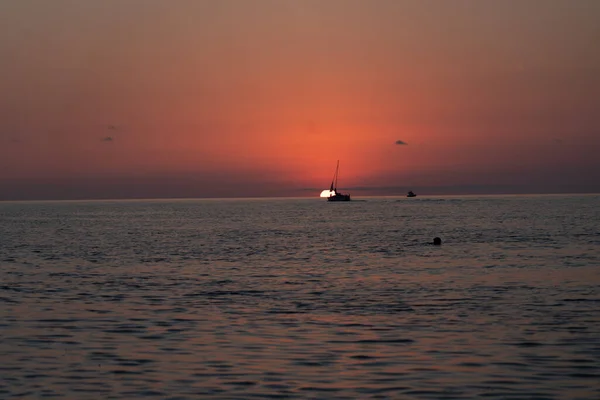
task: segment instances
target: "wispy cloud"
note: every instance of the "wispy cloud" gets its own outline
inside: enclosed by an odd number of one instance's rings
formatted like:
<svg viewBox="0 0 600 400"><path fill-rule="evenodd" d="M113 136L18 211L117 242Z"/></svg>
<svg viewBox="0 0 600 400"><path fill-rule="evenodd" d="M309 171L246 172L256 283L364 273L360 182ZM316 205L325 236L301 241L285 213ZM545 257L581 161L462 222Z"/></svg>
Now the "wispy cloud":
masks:
<svg viewBox="0 0 600 400"><path fill-rule="evenodd" d="M101 141L104 142L113 142L114 140L114 138L110 136L109 136L102 138Z"/></svg>
<svg viewBox="0 0 600 400"><path fill-rule="evenodd" d="M394 143L397 145L407 145L409 144L401 140L398 140Z"/></svg>

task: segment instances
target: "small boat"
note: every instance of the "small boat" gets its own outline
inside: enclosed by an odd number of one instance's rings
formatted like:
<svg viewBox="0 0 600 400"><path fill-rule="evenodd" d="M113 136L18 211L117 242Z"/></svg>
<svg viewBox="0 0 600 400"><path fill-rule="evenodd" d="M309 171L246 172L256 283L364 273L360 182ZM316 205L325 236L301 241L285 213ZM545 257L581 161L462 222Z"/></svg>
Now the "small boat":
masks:
<svg viewBox="0 0 600 400"><path fill-rule="evenodd" d="M351 199L350 195L348 194L344 194L337 192L337 185L339 170L339 161L338 159L336 169L331 185L330 189L330 193L331 193L329 197L327 197L327 201L350 201Z"/></svg>
<svg viewBox="0 0 600 400"><path fill-rule="evenodd" d="M417 196L413 191L409 191L407 195L407 197L415 197Z"/></svg>

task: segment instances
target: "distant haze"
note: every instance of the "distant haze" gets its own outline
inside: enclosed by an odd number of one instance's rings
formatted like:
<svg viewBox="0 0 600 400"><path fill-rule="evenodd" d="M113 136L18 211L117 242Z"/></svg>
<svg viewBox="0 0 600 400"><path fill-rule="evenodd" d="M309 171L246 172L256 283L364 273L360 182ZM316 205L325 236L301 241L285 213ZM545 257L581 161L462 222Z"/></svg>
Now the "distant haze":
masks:
<svg viewBox="0 0 600 400"><path fill-rule="evenodd" d="M340 163L339 187L352 189L351 195L400 194L409 189L422 193L505 193L600 192L600 22L600 0L413 0L216 0L103 0L20 0L0 2L0 199L190 197L315 196L330 185L337 159Z"/></svg>

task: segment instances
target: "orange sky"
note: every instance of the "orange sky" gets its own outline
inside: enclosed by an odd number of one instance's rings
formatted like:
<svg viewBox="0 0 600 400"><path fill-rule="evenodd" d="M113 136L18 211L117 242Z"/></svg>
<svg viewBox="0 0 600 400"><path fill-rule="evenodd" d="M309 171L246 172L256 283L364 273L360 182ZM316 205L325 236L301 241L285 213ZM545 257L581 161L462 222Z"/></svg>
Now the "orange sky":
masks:
<svg viewBox="0 0 600 400"><path fill-rule="evenodd" d="M43 198L313 195L328 186L338 158L341 162L340 187L355 188L354 194L402 194L408 186L422 193L600 191L600 66L597 40L600 36L600 2L593 0L562 1L420 0L252 0L126 0L84 1L74 0L23 0L0 3L0 199Z"/></svg>

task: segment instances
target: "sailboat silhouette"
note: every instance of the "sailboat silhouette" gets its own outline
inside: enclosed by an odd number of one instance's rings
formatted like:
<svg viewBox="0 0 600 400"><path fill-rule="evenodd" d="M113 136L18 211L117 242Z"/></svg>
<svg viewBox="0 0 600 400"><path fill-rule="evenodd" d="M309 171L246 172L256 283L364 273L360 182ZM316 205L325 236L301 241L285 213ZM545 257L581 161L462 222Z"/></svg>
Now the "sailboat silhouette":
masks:
<svg viewBox="0 0 600 400"><path fill-rule="evenodd" d="M336 170L331 184L330 191L330 196L326 199L329 201L350 201L351 199L349 194L345 194L339 193L337 191L337 186L339 171L339 161L338 159Z"/></svg>

